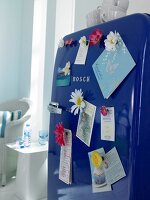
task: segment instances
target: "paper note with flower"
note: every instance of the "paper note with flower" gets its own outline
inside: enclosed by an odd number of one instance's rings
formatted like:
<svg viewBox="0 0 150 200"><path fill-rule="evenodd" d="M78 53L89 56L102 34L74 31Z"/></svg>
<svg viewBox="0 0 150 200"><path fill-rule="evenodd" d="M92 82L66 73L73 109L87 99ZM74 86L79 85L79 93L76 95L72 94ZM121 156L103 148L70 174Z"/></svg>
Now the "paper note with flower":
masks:
<svg viewBox="0 0 150 200"><path fill-rule="evenodd" d="M92 66L97 80L103 95L106 99L110 97L110 96L116 89L135 66L135 63L131 55L119 33L115 32L114 34L112 31L107 35L107 39L104 41L105 45L105 49Z"/></svg>
<svg viewBox="0 0 150 200"><path fill-rule="evenodd" d="M61 146L60 157L59 174L59 179L62 181L67 184L71 184L72 182L72 134L71 130L67 129L64 129L64 141L65 145Z"/></svg>
<svg viewBox="0 0 150 200"><path fill-rule="evenodd" d="M56 80L56 86L66 86L70 85L70 78L71 80L70 76L71 68L70 70L71 65L69 61L68 61L65 66L66 67L60 68L58 68Z"/></svg>
<svg viewBox="0 0 150 200"><path fill-rule="evenodd" d="M111 191L111 185L108 185L106 180L105 169L106 167L107 169L107 161L105 159L105 152L103 148L101 148L88 153L89 157L91 170L92 181L92 185L93 193L100 192L104 192Z"/></svg>
<svg viewBox="0 0 150 200"><path fill-rule="evenodd" d="M81 110L83 111L81 111L79 116L77 129L76 136L83 142L88 146L90 146L91 139L93 127L95 115L96 110L96 106L86 101L84 101L85 105L84 109Z"/></svg>
<svg viewBox="0 0 150 200"><path fill-rule="evenodd" d="M110 191L111 189L111 185L115 183L120 180L126 176L121 160L117 151L116 147L114 147L108 152L106 154L103 148L97 149L93 151L88 153L90 162L91 172L92 180L92 184L93 192L101 192Z"/></svg>
<svg viewBox="0 0 150 200"><path fill-rule="evenodd" d="M74 65L75 64L80 65L85 65L86 60L89 46L89 42L87 40L85 36L84 36L80 38L79 43L80 44L77 54L75 61Z"/></svg>

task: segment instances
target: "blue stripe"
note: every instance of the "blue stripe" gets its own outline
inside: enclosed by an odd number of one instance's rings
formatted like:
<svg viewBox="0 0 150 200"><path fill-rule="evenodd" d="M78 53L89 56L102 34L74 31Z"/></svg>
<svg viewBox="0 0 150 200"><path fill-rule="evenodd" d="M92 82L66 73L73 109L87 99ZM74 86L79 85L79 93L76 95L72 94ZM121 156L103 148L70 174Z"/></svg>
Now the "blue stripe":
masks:
<svg viewBox="0 0 150 200"><path fill-rule="evenodd" d="M14 119L14 112L12 112L11 115L11 121L15 120Z"/></svg>
<svg viewBox="0 0 150 200"><path fill-rule="evenodd" d="M1 133L1 137L4 137L5 128L6 126L7 112L4 112L3 115L2 122Z"/></svg>
<svg viewBox="0 0 150 200"><path fill-rule="evenodd" d="M1 126L0 129L0 139L2 137L1 134Z"/></svg>
<svg viewBox="0 0 150 200"><path fill-rule="evenodd" d="M20 111L18 111L18 119L20 119L22 115L22 112Z"/></svg>

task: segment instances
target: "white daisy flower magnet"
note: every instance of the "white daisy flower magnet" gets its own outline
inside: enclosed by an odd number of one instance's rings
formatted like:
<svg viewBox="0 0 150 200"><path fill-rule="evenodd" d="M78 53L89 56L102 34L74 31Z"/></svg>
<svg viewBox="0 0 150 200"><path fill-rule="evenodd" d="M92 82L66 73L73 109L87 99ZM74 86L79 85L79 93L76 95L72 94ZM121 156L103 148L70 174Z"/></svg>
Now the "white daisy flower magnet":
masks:
<svg viewBox="0 0 150 200"><path fill-rule="evenodd" d="M115 31L115 33L111 31L107 36L107 39L104 40L106 50L109 51L115 51L117 47L120 37L119 33Z"/></svg>
<svg viewBox="0 0 150 200"><path fill-rule="evenodd" d="M74 113L74 115L78 114L79 111L82 111L83 108L85 108L85 103L83 99L83 93L81 89L79 90L75 89L75 92L72 92L71 95L71 99L68 101L74 103L74 104L71 108L71 113Z"/></svg>

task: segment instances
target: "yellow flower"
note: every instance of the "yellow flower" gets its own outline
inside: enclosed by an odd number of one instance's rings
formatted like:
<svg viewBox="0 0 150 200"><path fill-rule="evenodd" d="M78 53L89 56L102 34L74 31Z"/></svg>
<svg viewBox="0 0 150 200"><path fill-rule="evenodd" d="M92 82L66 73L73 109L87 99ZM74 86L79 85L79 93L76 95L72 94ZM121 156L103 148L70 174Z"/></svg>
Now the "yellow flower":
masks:
<svg viewBox="0 0 150 200"><path fill-rule="evenodd" d="M98 168L101 167L103 161L101 156L99 152L97 151L93 151L91 155L91 161L94 167Z"/></svg>
<svg viewBox="0 0 150 200"><path fill-rule="evenodd" d="M86 46L87 40L85 36L82 36L79 41L80 45Z"/></svg>

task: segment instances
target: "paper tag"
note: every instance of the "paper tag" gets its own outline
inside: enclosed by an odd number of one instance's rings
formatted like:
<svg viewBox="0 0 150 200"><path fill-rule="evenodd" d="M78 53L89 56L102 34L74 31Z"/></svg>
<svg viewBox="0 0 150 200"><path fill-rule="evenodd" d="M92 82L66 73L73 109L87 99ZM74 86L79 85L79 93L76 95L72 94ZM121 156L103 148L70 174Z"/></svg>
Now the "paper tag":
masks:
<svg viewBox="0 0 150 200"><path fill-rule="evenodd" d="M72 182L72 134L71 130L65 129L64 138L65 142L65 146L63 146L61 147L60 158L59 175L59 179L63 181L63 182L67 184L71 184Z"/></svg>
<svg viewBox="0 0 150 200"><path fill-rule="evenodd" d="M109 151L106 155L105 159L106 159L107 162L108 160L108 166L109 167L105 168L105 172L107 184L111 184L110 185L118 181L124 177L126 176L125 172L123 167L119 156L117 151L115 147Z"/></svg>
<svg viewBox="0 0 150 200"><path fill-rule="evenodd" d="M80 45L78 51L75 62L74 64L81 65L85 65L87 55L88 51L88 49L89 45Z"/></svg>
<svg viewBox="0 0 150 200"><path fill-rule="evenodd" d="M108 112L106 116L105 117L102 113L101 116L101 140L114 141L115 141L115 126L114 107L107 107Z"/></svg>
<svg viewBox="0 0 150 200"><path fill-rule="evenodd" d="M90 146L91 138L93 127L95 115L96 110L96 106L86 101L84 101L85 103L85 107L83 111L81 112L80 113L78 123L76 135L78 138L88 146Z"/></svg>

